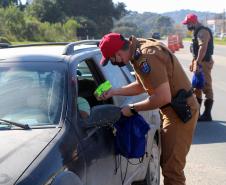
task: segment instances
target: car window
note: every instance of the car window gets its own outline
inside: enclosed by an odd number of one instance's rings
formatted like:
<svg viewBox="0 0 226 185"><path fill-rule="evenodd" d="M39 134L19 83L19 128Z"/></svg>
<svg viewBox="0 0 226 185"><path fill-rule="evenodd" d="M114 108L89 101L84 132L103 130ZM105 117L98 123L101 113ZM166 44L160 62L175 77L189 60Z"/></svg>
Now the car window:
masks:
<svg viewBox="0 0 226 185"><path fill-rule="evenodd" d="M95 60L98 65L104 80L109 80L113 87L113 88L117 88L128 84L134 81L135 81L135 79L133 75L132 66L130 66L131 68L131 73L128 66L125 66L121 68L116 66L113 66L109 61L108 65L104 66L100 66L99 61L101 60L102 56L101 54L97 54L99 55L95 55ZM129 97L123 96L114 96L112 100L112 103L113 101L115 105L120 106L124 105L125 103Z"/></svg>
<svg viewBox="0 0 226 185"><path fill-rule="evenodd" d="M77 71L77 76L78 80L87 79L93 80L94 81L93 75L92 74L86 62L87 61L82 61L82 62L78 64Z"/></svg>
<svg viewBox="0 0 226 185"><path fill-rule="evenodd" d="M95 93L94 92L98 86L98 84L95 78L88 65L87 66L88 61L83 61L79 63L77 67L77 72L78 90L78 96L83 98L87 100L90 106L91 107L92 107L99 104L99 103L96 99L93 93Z"/></svg>
<svg viewBox="0 0 226 185"><path fill-rule="evenodd" d="M61 69L53 65L52 66L41 64L43 65L20 65L16 65L4 66L0 66L0 118L3 119L30 125L42 125L57 124L60 119L63 99L63 95L65 80L65 72Z"/></svg>

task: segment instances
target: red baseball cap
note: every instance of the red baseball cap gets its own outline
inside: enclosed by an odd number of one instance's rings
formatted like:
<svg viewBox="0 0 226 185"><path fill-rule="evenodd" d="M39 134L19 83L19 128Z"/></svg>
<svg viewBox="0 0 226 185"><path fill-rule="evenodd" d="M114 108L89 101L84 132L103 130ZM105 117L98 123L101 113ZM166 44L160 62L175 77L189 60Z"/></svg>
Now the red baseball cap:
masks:
<svg viewBox="0 0 226 185"><path fill-rule="evenodd" d="M196 15L192 13L188 14L187 14L185 18L182 22L182 24L186 24L185 25L189 23L196 23L198 19Z"/></svg>
<svg viewBox="0 0 226 185"><path fill-rule="evenodd" d="M110 33L105 35L104 35L100 42L98 46L100 48L102 55L103 55L101 60L100 63L103 66L107 65L108 62L110 57L114 56L116 52L120 50L124 44L125 42L125 41L122 35L118 33Z"/></svg>

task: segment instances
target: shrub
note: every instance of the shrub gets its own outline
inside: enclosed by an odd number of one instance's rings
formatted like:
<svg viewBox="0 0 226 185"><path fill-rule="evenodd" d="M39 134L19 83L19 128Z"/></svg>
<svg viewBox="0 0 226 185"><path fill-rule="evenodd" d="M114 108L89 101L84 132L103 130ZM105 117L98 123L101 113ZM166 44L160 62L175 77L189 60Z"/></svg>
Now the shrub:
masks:
<svg viewBox="0 0 226 185"><path fill-rule="evenodd" d="M0 43L4 43L11 44L6 37L0 37Z"/></svg>

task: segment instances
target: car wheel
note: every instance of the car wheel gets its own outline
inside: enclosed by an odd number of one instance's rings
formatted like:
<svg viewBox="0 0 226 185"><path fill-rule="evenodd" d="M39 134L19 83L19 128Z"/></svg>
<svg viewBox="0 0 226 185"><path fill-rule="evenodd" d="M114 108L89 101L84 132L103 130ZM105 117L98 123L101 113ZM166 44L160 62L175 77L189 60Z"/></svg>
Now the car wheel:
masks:
<svg viewBox="0 0 226 185"><path fill-rule="evenodd" d="M150 153L151 157L148 165L148 168L145 180L145 184L148 185L159 185L160 183L160 153L159 148L157 144L156 140L154 140L153 143L151 150L151 155Z"/></svg>

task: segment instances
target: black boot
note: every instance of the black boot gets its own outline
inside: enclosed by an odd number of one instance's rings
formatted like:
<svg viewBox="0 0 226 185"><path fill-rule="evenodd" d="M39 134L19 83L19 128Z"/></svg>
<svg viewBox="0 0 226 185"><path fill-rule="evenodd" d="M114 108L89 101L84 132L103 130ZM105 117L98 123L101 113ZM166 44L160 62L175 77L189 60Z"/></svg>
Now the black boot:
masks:
<svg viewBox="0 0 226 185"><path fill-rule="evenodd" d="M213 104L213 100L211 99L206 99L204 103L205 108L204 112L201 117L197 120L200 121L212 121L211 111Z"/></svg>

